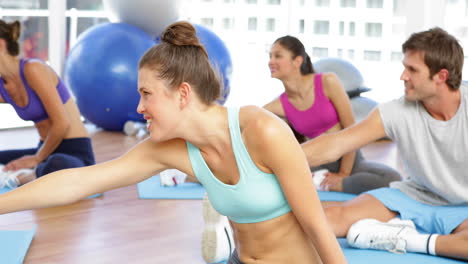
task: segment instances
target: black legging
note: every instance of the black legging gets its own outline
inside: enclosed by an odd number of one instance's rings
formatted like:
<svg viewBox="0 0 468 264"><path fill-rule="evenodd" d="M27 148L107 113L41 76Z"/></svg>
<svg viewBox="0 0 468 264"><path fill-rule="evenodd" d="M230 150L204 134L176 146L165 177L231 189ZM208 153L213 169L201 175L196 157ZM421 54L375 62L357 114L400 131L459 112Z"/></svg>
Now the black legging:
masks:
<svg viewBox="0 0 468 264"><path fill-rule="evenodd" d="M228 264L243 264L245 263L241 262L239 258L236 250L234 250L232 254L231 254L229 259L227 263Z"/></svg>
<svg viewBox="0 0 468 264"><path fill-rule="evenodd" d="M95 161L90 138L74 138L72 139L66 139L62 141L55 151L36 167L36 176L40 177L49 173L60 170L70 168L74 168L87 166L95 164ZM6 164L25 155L34 155L44 142L40 141L37 148L12 150L0 151L0 164Z"/></svg>
<svg viewBox="0 0 468 264"><path fill-rule="evenodd" d="M361 151L359 149L356 153L355 161L350 176L343 179L343 192L357 194L370 190L382 187L388 187L390 182L401 180L400 174L395 170L385 165L375 162L366 161L362 155ZM331 172L336 173L339 171L341 163L341 159L338 161L311 168L312 171L316 171L322 169L326 169Z"/></svg>

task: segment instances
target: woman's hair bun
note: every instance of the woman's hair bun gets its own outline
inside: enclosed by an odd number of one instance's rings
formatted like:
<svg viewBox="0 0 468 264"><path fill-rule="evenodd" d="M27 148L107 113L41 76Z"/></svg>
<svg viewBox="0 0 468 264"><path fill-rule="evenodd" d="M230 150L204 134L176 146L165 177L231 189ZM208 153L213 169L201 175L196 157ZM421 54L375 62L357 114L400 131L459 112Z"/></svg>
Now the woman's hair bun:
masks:
<svg viewBox="0 0 468 264"><path fill-rule="evenodd" d="M201 46L201 45L197 36L195 27L189 23L184 21L180 21L182 22L177 22L168 26L161 35L161 41L174 45L181 46L186 46L190 45L195 46Z"/></svg>

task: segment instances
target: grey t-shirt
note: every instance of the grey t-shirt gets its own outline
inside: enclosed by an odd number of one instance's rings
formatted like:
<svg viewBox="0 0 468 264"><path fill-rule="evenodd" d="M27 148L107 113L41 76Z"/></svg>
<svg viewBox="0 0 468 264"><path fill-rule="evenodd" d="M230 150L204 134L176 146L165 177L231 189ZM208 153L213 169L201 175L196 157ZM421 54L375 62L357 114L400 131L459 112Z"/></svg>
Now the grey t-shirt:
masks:
<svg viewBox="0 0 468 264"><path fill-rule="evenodd" d="M405 172L409 177L403 181L393 182L390 186L398 189L417 201L433 205L445 205L468 204L468 87L463 85L459 88L461 92L461 103L454 117L447 121L437 120L430 116L421 103L409 101L402 98L382 104L378 107L387 136L395 141L401 155Z"/></svg>

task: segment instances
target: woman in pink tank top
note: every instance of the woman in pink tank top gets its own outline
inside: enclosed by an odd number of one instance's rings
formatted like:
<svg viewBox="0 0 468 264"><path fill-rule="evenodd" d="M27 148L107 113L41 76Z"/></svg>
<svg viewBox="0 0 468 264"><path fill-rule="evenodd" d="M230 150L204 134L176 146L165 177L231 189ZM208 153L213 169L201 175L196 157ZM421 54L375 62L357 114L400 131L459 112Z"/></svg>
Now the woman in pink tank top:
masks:
<svg viewBox="0 0 468 264"><path fill-rule="evenodd" d="M285 91L276 99L263 107L286 120L301 143L308 139L312 139L324 133L335 132L347 128L355 123L350 101L338 77L333 73L315 73L311 60L299 39L291 36L285 36L276 40L271 47L269 65L272 77L278 79L283 82ZM357 151L346 154L340 160L311 169L315 171L326 169L325 178L318 184L318 188L322 190L340 191L358 194L368 190L387 186L392 181L401 179L398 172L389 167L377 163L365 161L361 153Z"/></svg>

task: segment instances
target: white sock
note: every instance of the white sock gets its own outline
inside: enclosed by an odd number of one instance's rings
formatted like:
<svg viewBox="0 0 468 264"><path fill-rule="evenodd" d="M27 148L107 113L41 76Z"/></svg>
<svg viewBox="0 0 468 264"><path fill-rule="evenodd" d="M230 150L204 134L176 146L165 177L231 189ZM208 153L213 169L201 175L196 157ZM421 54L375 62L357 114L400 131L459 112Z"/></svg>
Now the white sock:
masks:
<svg viewBox="0 0 468 264"><path fill-rule="evenodd" d="M434 255L438 255L436 253L435 246L436 248L436 240L439 235L437 234L433 234L429 237L428 246L427 248L428 254Z"/></svg>
<svg viewBox="0 0 468 264"><path fill-rule="evenodd" d="M422 234L417 233L413 234L409 234L405 237L406 239L407 244L406 246L406 250L410 252L423 253L428 254L428 247L430 235L428 234Z"/></svg>

